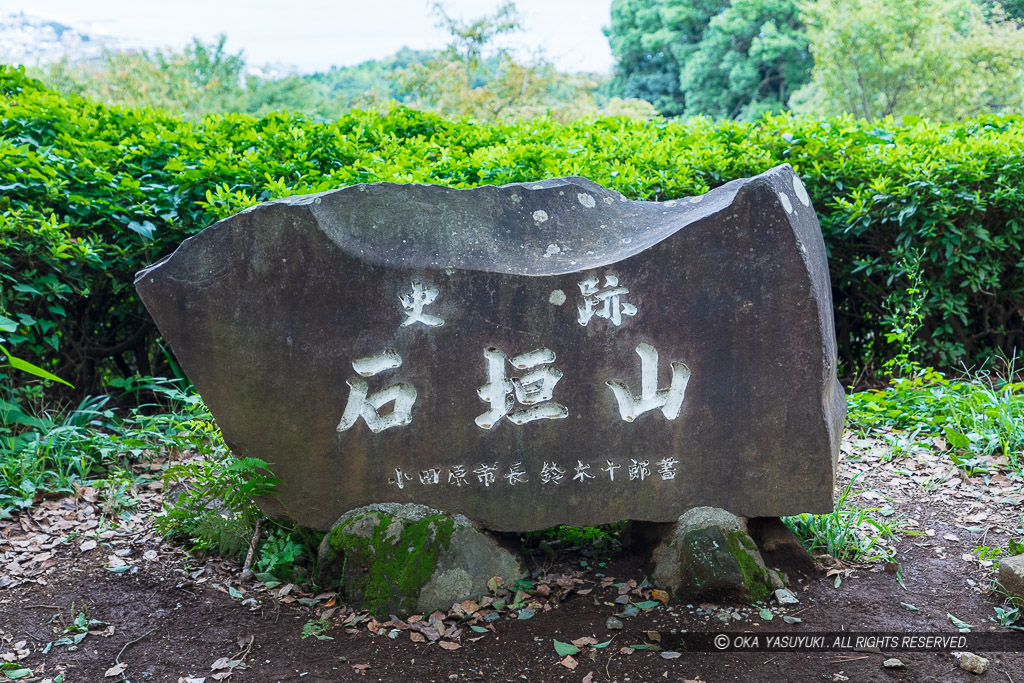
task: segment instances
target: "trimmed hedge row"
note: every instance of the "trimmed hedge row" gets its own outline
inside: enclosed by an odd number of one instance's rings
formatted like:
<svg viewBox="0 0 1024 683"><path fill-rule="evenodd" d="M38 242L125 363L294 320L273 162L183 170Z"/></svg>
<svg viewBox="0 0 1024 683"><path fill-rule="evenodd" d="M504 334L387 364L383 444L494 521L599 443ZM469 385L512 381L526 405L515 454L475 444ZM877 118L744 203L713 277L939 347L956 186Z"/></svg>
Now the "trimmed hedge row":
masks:
<svg viewBox="0 0 1024 683"><path fill-rule="evenodd" d="M1011 354L1024 345L1024 118L990 117L945 126L918 121L878 126L847 118L819 121L779 115L748 124L732 122L601 119L562 125L547 120L491 125L448 121L423 112L399 108L387 114L353 112L332 123L281 113L255 118L239 115L210 116L193 125L166 113L110 107L85 99L64 99L14 68L0 67L0 334L18 355L72 381L83 395L117 375L169 373L169 359L132 286L134 273L213 221L264 200L371 181L421 182L463 187L579 174L636 199L663 200L695 194L787 161L802 175L817 208L828 247L843 375L869 373L899 352L886 338L909 283L906 260L919 256L924 292L920 360L941 367L977 363L996 352Z"/></svg>

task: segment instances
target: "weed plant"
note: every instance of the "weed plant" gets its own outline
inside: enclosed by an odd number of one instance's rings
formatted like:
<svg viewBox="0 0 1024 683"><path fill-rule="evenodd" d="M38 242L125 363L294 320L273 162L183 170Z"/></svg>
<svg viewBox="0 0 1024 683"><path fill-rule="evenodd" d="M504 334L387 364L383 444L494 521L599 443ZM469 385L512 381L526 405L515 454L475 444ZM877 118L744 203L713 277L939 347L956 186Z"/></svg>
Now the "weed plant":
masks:
<svg viewBox="0 0 1024 683"><path fill-rule="evenodd" d="M173 381L149 378L136 384L161 398L162 405L144 404L121 414L111 406L111 396L89 396L70 410L49 409L33 410L24 392L5 391L0 399L0 518L14 509L29 508L42 492L72 493L76 486L128 470L131 464L163 448L191 449L208 447L209 433L196 428L207 411L200 398L195 394L179 389Z"/></svg>
<svg viewBox="0 0 1024 683"><path fill-rule="evenodd" d="M883 540L887 538L895 539L898 528L880 520L876 515L882 515L881 508L859 508L851 506L849 499L851 495L860 492L851 490L858 474L845 486L835 502L834 510L828 514L814 515L807 513L783 518L784 523L798 536L809 551L823 552L835 558L858 562L890 561L892 557L892 550L884 545Z"/></svg>
<svg viewBox="0 0 1024 683"><path fill-rule="evenodd" d="M896 378L884 389L856 393L848 396L848 423L852 428L864 431L885 427L905 432L921 443L937 438L945 441L952 461L969 475L988 472L992 456L1003 456L1012 470L1024 475L1024 382L1014 381L1017 371L1013 361L1005 361L1003 372L995 373L984 369L966 373L959 379L950 379L932 368L917 368L912 376Z"/></svg>

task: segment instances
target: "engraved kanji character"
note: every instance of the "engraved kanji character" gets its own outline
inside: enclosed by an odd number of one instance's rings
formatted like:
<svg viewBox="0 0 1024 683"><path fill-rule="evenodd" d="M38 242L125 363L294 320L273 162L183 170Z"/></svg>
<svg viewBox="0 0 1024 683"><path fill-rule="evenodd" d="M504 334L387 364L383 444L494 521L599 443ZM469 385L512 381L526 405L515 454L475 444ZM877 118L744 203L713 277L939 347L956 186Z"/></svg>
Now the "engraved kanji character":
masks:
<svg viewBox="0 0 1024 683"><path fill-rule="evenodd" d="M666 419L673 420L679 415L691 374L689 369L685 364L678 362L671 363L672 377L669 388L661 390L657 389L659 357L654 347L646 343L640 343L636 348L636 353L641 357L641 394L639 398L635 398L625 383L619 380L610 380L606 382L615 396L622 419L630 423L637 417L649 411L660 408Z"/></svg>
<svg viewBox="0 0 1024 683"><path fill-rule="evenodd" d="M405 383L394 384L376 393L368 394L369 386L367 382L359 378L354 377L346 381L350 388L348 402L337 428L337 432L344 432L351 428L361 417L375 434L391 427L406 425L411 422L411 410L417 396L417 391L412 385ZM385 371L400 367L402 363L400 355L395 350L386 350L380 354L351 361L353 368L362 377L372 377ZM379 409L391 402L395 402L392 410L383 416Z"/></svg>
<svg viewBox="0 0 1024 683"><path fill-rule="evenodd" d="M473 470L473 474L477 474L479 482L483 483L485 487L489 487L495 480L495 473L498 463L496 462L492 465L494 466L481 463L477 469Z"/></svg>
<svg viewBox="0 0 1024 683"><path fill-rule="evenodd" d="M402 294L398 296L407 317L401 324L402 328L418 323L431 327L443 326L444 322L442 318L423 312L424 307L431 304L437 299L439 292L437 288L414 279L411 284L412 290L410 294Z"/></svg>
<svg viewBox="0 0 1024 683"><path fill-rule="evenodd" d="M636 306L620 301L622 297L630 291L626 288L620 286L616 275L605 275L605 289L598 289L599 280L596 276L581 281L578 285L583 296L583 305L577 306L578 312L578 323L585 327L595 315L610 321L614 325L619 326L622 322L622 316L634 316L637 312Z"/></svg>
<svg viewBox="0 0 1024 683"><path fill-rule="evenodd" d="M517 425L540 419L565 419L569 411L562 405L552 400L554 388L562 376L561 370L548 366L555 361L555 353L543 347L510 359L509 363L518 369L538 368L517 377L507 378L505 372L506 355L494 346L484 350L488 371L488 382L479 388L477 393L482 400L490 404L489 410L475 418L476 424L485 429L492 429L504 416ZM516 401L527 407L515 409Z"/></svg>
<svg viewBox="0 0 1024 683"><path fill-rule="evenodd" d="M671 457L660 460L656 464L658 467L658 472L664 481L676 478L676 466L679 462Z"/></svg>
<svg viewBox="0 0 1024 683"><path fill-rule="evenodd" d="M573 478L575 480L583 482L587 479L595 479L594 475L589 473L590 464L583 464L581 460L578 460Z"/></svg>
<svg viewBox="0 0 1024 683"><path fill-rule="evenodd" d="M395 475L394 479L388 481L392 483L396 484L399 489L404 489L405 482L412 480L412 476L403 472L400 468L394 468Z"/></svg>
<svg viewBox="0 0 1024 683"><path fill-rule="evenodd" d="M621 468L621 466L617 464L610 460L606 460L607 465L601 470L608 473L610 481L614 481L614 470Z"/></svg>
<svg viewBox="0 0 1024 683"><path fill-rule="evenodd" d="M642 482L648 475L650 477L649 460L638 461L632 458L628 469L630 480L640 479Z"/></svg>
<svg viewBox="0 0 1024 683"><path fill-rule="evenodd" d="M521 470L522 462L518 462L509 468L509 472L502 476L507 479L510 485L514 485L518 483L525 483L528 481L525 471Z"/></svg>
<svg viewBox="0 0 1024 683"><path fill-rule="evenodd" d="M465 484L468 484L467 475L464 465L456 465L449 468L448 479L448 484L454 484L460 487Z"/></svg>
<svg viewBox="0 0 1024 683"><path fill-rule="evenodd" d="M430 469L419 471L419 480L421 484L428 485L432 485L439 484L441 470L438 468L430 468Z"/></svg>
<svg viewBox="0 0 1024 683"><path fill-rule="evenodd" d="M543 484L547 484L553 482L556 484L560 483L564 476L565 471L559 467L555 462L545 462L542 467L541 475L541 480Z"/></svg>

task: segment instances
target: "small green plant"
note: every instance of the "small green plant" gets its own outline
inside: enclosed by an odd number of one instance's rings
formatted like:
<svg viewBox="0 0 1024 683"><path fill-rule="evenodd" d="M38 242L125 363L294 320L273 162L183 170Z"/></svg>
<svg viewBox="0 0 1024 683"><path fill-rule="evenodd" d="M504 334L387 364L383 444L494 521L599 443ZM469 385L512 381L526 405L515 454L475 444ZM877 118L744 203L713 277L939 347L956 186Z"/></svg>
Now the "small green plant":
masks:
<svg viewBox="0 0 1024 683"><path fill-rule="evenodd" d="M859 474L845 486L835 502L833 512L820 515L805 513L796 516L784 517L784 521L810 551L822 551L833 557L858 562L870 562L882 560L891 560L893 551L882 544L883 539L896 537L897 528L878 519L873 513L880 513L880 508L859 508L851 507L848 500L851 494L853 485Z"/></svg>
<svg viewBox="0 0 1024 683"><path fill-rule="evenodd" d="M300 539L296 539L295 531L277 526L271 529L259 549L258 558L255 563L256 568L259 572L269 574L282 581L294 581L297 577L297 560L307 555L307 549Z"/></svg>
<svg viewBox="0 0 1024 683"><path fill-rule="evenodd" d="M1004 546L998 547L992 547L984 545L976 546L971 552L978 556L979 560L993 562L992 569L997 570L999 566L999 559L1013 557L1017 555L1024 554L1024 535L1017 539L1009 538ZM1024 515L1021 518L1021 527L1018 532L1024 534Z"/></svg>
<svg viewBox="0 0 1024 683"><path fill-rule="evenodd" d="M315 619L307 622L303 625L301 638L305 639L309 637L314 637L320 640L332 640L332 637L325 635L330 627L330 623L325 619Z"/></svg>
<svg viewBox="0 0 1024 683"><path fill-rule="evenodd" d="M923 307L924 303L923 278L921 271L921 253L912 250L909 256L905 256L897 262L897 269L902 271L909 283L902 296L890 295L885 302L885 307L888 312L887 320L891 328L884 335L887 343L896 345L897 353L883 362L883 373L890 378L904 377L917 371L918 367L912 356L916 355L919 345L915 340L915 336L922 326L924 318Z"/></svg>
<svg viewBox="0 0 1024 683"><path fill-rule="evenodd" d="M626 522L615 523L591 527L579 527L566 525L525 533L520 538L523 549L527 551L537 549L552 555L559 549L581 549L591 552L612 553L622 549L618 537Z"/></svg>
<svg viewBox="0 0 1024 683"><path fill-rule="evenodd" d="M1001 626L1015 630L1024 631L1024 599L1014 596L1007 596L1002 606L993 608L996 614L996 619Z"/></svg>
<svg viewBox="0 0 1024 683"><path fill-rule="evenodd" d="M54 627L54 633L59 637L46 645L43 651L45 655L51 648L61 646L76 647L92 632L96 632L109 626L107 622L89 618L85 603L70 622L65 623L62 617L58 615L59 624ZM75 614L73 602L70 611Z"/></svg>
<svg viewBox="0 0 1024 683"><path fill-rule="evenodd" d="M181 489L176 499L164 501L164 512L156 521L157 530L168 536L192 539L192 550L240 551L239 538L251 535L257 519L262 518L262 513L252 500L257 497L273 497L281 480L272 476L266 462L255 458L237 458L221 453L191 460L168 468L164 474L165 490Z"/></svg>

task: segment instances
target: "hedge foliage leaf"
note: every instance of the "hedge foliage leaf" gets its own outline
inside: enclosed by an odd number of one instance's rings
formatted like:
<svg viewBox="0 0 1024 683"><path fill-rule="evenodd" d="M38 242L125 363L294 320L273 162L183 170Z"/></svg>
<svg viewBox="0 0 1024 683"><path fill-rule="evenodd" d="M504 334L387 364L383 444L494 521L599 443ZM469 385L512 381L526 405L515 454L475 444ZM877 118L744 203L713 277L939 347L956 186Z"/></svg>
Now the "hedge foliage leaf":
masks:
<svg viewBox="0 0 1024 683"><path fill-rule="evenodd" d="M943 125L913 119L870 123L847 118L816 120L785 115L764 117L754 123L608 118L561 124L549 120L481 125L398 107L387 113L353 111L335 121L311 120L295 114L274 113L258 118L235 114L210 115L195 123L152 110L118 108L79 98L64 98L14 68L0 66L0 310L11 353L73 383L83 396L117 376L170 374L169 358L157 344L158 334L133 290L134 272L171 252L184 239L217 220L268 199L378 181L432 183L464 188L578 174L639 200L666 200L701 193L732 180L787 162L802 176L818 212L829 253L842 372L848 377L877 368L899 352L887 339L909 281L903 263L919 260L924 289L918 360L941 368L976 363L997 350L1010 355L1024 344L1024 118L987 117Z"/></svg>

